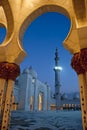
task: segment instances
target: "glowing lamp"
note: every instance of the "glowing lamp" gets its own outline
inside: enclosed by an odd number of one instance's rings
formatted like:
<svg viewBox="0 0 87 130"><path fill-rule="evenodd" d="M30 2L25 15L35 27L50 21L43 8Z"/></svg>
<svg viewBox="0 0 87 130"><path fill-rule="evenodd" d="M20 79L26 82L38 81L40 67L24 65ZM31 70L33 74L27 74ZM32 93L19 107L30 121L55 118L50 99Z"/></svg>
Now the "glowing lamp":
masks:
<svg viewBox="0 0 87 130"><path fill-rule="evenodd" d="M62 70L62 67L58 66L55 66L54 69L57 70Z"/></svg>

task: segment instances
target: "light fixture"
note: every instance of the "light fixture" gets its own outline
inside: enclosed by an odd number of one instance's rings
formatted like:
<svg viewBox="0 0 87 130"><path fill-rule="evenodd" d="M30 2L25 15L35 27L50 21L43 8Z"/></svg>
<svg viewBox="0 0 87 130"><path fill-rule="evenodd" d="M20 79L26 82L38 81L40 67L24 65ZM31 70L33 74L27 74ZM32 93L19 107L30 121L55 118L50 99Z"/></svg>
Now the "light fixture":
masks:
<svg viewBox="0 0 87 130"><path fill-rule="evenodd" d="M58 66L55 66L54 69L57 70L62 70L62 67Z"/></svg>

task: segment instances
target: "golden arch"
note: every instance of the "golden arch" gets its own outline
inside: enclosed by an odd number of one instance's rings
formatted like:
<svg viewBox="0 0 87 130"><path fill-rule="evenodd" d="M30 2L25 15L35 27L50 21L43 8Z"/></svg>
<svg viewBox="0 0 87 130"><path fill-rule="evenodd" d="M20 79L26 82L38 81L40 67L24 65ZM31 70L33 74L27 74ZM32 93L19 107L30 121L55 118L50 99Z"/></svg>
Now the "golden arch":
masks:
<svg viewBox="0 0 87 130"><path fill-rule="evenodd" d="M71 28L69 33L64 42L64 44L65 48L69 50L72 54L80 52L81 49L86 48L87 48L87 4L86 0L42 0L14 0L16 1L10 0L1 0L0 3L0 23L6 27L7 31L6 39L4 41L0 46L0 62L3 62L14 63L18 65L21 63L26 55L25 51L23 49L21 44L22 40L23 34L28 25L29 24L37 17L43 13L51 11L59 12L69 17L71 21ZM85 99L82 104L82 112L83 126L84 130L86 130L87 128L87 118L86 120L87 115L86 111L87 105L87 95L85 90L87 90L87 71L85 76L85 74L80 75L79 78L81 88L81 93L82 91L84 92L79 94ZM0 91L5 88L5 83L4 79L0 79L0 85L1 83ZM14 82L9 80L8 85L8 87L11 87L9 92L11 97L11 90ZM8 125L8 115L6 115L3 119L2 126L4 126L4 120L6 120L6 124ZM5 112L7 109L7 107L6 105L6 110L4 108ZM8 91L7 93L7 99L8 97ZM10 103L10 100L7 101ZM5 101L5 105L7 104ZM8 127L7 125L6 130ZM9 90L8 88L7 91ZM1 111L1 106L0 109ZM10 106L9 109L10 111Z"/></svg>
<svg viewBox="0 0 87 130"><path fill-rule="evenodd" d="M0 10L2 15L0 15L0 21L1 19L0 23L2 27L3 26L6 28L7 32L6 38L5 40L4 43L6 43L6 39L7 39L10 37L11 37L13 31L14 25L13 17L11 9L10 4L7 0L4 5L4 1L0 2L3 3L1 5L3 6L0 6ZM7 10L8 7L8 12ZM8 5L8 6L7 7L7 5Z"/></svg>
<svg viewBox="0 0 87 130"><path fill-rule="evenodd" d="M72 0L70 0L66 2L66 0L50 0L35 0L37 1L29 0L31 1L23 0L24 1L18 0L20 1L15 0L14 4L12 0L7 0L9 1L2 1L1 4L2 5L0 9L3 15L1 17L0 23L4 24L7 28L7 34L6 39L0 47L0 52L1 50L3 54L4 53L3 57L0 57L0 61L4 61L11 62L18 64L20 64L23 60L26 55L26 54L22 47L22 40L23 34L28 25L36 18L42 14L46 12L58 12L65 15L70 18L71 22L71 28L69 33L67 37L64 42L64 46L72 53L76 53L80 51L80 48L78 35L76 27L76 21L74 11L72 4ZM11 52L12 48L16 48L17 50L12 51ZM5 50L5 46L6 48L7 50ZM8 54L6 51L8 50ZM3 11L2 9L3 7Z"/></svg>
<svg viewBox="0 0 87 130"><path fill-rule="evenodd" d="M62 7L55 5L44 5L46 6L42 6L38 8L29 15L25 20L21 26L19 34L19 39L21 40L23 38L23 34L28 25L36 18L43 14L43 13L50 12L57 12L63 14L69 18L70 19L71 19L69 13L66 11L68 10L66 10ZM23 30L23 31L22 32L22 30Z"/></svg>

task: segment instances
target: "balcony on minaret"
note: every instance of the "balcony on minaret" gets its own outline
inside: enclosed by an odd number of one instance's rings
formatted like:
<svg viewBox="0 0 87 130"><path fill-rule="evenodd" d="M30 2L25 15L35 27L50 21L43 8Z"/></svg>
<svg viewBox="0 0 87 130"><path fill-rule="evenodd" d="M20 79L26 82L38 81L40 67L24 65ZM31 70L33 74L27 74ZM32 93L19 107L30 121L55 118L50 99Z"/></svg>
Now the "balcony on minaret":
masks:
<svg viewBox="0 0 87 130"><path fill-rule="evenodd" d="M61 85L59 81L56 85L55 83L55 87L60 87Z"/></svg>
<svg viewBox="0 0 87 130"><path fill-rule="evenodd" d="M63 68L59 66L55 66L54 69L56 71L61 71L62 69Z"/></svg>

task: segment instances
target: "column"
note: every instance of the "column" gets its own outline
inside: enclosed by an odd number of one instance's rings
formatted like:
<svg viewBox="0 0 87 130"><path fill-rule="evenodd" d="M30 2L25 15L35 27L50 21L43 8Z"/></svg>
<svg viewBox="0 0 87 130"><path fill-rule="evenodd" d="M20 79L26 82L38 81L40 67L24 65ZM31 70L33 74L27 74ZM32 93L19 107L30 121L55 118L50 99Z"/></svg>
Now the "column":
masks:
<svg viewBox="0 0 87 130"><path fill-rule="evenodd" d="M3 88L4 86L2 96L4 100L5 101L1 101L2 104L3 102L3 107L0 106L2 111L1 124L0 129L3 130L7 130L9 129L10 117L11 111L12 99L13 91L14 81L19 74L20 74L20 71L19 66L13 63L4 62L0 62L0 85L1 83L2 82ZM0 90L2 87L2 86L0 86Z"/></svg>
<svg viewBox="0 0 87 130"><path fill-rule="evenodd" d="M6 80L4 79L0 79L0 114L2 117L3 108L5 95L6 84Z"/></svg>
<svg viewBox="0 0 87 130"><path fill-rule="evenodd" d="M72 68L75 69L75 70L77 73L79 81L80 89L80 100L81 104L82 116L83 130L87 130L87 49L83 49L78 53L74 54L74 55L71 62Z"/></svg>
<svg viewBox="0 0 87 130"><path fill-rule="evenodd" d="M34 86L34 111L38 111L38 90L37 79L35 79Z"/></svg>
<svg viewBox="0 0 87 130"><path fill-rule="evenodd" d="M51 100L51 95L50 88L47 84L47 110L50 110Z"/></svg>
<svg viewBox="0 0 87 130"><path fill-rule="evenodd" d="M43 108L43 111L46 111L47 109L47 91L44 90L43 97L43 106L42 104Z"/></svg>

